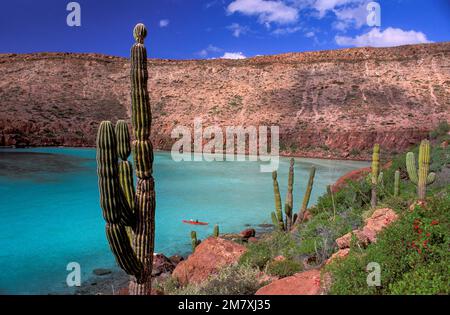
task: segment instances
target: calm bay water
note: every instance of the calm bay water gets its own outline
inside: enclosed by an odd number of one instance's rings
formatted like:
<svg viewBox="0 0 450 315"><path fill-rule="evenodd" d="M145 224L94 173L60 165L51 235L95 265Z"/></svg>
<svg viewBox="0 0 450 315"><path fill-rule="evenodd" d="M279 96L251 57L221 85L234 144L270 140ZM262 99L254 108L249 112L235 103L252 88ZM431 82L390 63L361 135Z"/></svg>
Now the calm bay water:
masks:
<svg viewBox="0 0 450 315"><path fill-rule="evenodd" d="M95 268L117 268L106 240L98 195L95 155L95 149L40 148L36 149L0 149L0 294L29 294L70 293L65 281L68 273L65 268L69 262L79 262L82 270L82 281L87 281ZM156 153L154 170L157 197L156 234L156 251L167 255L188 253L190 249L189 233L194 228L201 239L211 234L214 224L219 224L221 232L239 232L249 224L255 226L261 223L270 223L270 213L274 205L271 173L260 173L259 162L174 162L169 153ZM294 193L294 210L299 208L308 178L309 168L314 164L317 168L315 183L311 200L312 204L326 191L326 186L348 171L369 165L363 162L318 160L314 159L296 159ZM283 157L280 162L279 179L283 202L286 190L289 159ZM182 219L196 219L209 222L209 226L195 227L181 223Z"/></svg>

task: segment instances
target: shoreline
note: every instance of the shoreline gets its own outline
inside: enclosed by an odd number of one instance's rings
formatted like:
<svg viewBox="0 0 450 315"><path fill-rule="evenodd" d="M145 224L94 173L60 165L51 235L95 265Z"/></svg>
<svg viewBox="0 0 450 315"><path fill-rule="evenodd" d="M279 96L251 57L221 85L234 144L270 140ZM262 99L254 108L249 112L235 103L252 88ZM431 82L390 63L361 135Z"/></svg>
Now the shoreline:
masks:
<svg viewBox="0 0 450 315"><path fill-rule="evenodd" d="M130 277L121 269L115 264L114 268L104 268L100 266L93 270L90 276L80 287L76 288L72 295L124 295L128 287ZM257 237L255 238L259 239L273 231L273 225L264 223L260 223L256 224L250 224L246 227L255 229ZM166 279L171 274L163 273L156 276L152 276L152 283L158 283L158 281ZM221 234L220 237L227 239L231 239L231 236L239 234L239 232L229 233ZM183 254L175 254L171 256L179 256L183 258L183 260L187 259L192 253L190 250L188 253L184 252ZM104 274L96 274L94 270L105 270ZM155 252L154 255L162 255L168 257L163 253Z"/></svg>
<svg viewBox="0 0 450 315"><path fill-rule="evenodd" d="M315 155L307 155L299 153L289 153L285 151L281 151L278 157L291 158L304 158L325 160L344 161L365 162L369 162L371 158L358 158L354 157L350 158L339 157L335 158L331 156ZM3 149L33 149L48 148L83 149L96 149L96 146L0 146L0 150ZM154 149L154 152L170 153L170 151L157 149ZM200 153L198 152L190 152L193 153ZM248 157L247 153L245 156Z"/></svg>

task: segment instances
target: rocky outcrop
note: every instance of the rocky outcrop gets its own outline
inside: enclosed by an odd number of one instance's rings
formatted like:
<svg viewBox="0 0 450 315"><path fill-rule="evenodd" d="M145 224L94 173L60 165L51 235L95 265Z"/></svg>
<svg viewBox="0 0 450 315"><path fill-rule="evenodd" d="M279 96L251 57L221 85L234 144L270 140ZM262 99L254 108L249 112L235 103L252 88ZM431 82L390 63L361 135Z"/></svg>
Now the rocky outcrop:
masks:
<svg viewBox="0 0 450 315"><path fill-rule="evenodd" d="M256 233L255 229L251 228L247 229L246 229L240 232L240 235L243 237L241 238L248 239L252 237L255 237Z"/></svg>
<svg viewBox="0 0 450 315"><path fill-rule="evenodd" d="M419 141L441 120L449 120L450 94L450 42L389 48L362 48L256 57L243 60L149 60L149 85L153 115L153 128L152 139L156 149L170 149L174 140L169 136L175 125L182 125L192 128L194 117L202 118L204 127L216 124L222 127L233 125L254 126L278 125L280 129L280 147L284 154L313 157L362 159L370 157L370 151L376 141L386 153L402 150ZM97 126L101 120L129 119L130 110L129 63L127 59L94 54L39 53L23 55L0 54L0 145L64 146L94 146Z"/></svg>
<svg viewBox="0 0 450 315"><path fill-rule="evenodd" d="M168 274L172 273L175 268L177 264L173 261L162 254L154 254L153 261L152 273L152 277L160 276L160 275L164 274Z"/></svg>
<svg viewBox="0 0 450 315"><path fill-rule="evenodd" d="M242 254L246 251L245 247L237 243L220 238L210 237L199 244L196 248L194 253L188 257L188 259L180 262L173 272L172 276L177 279L181 285L185 285L189 283L200 283L206 280L210 276L216 273L220 268L237 263Z"/></svg>
<svg viewBox="0 0 450 315"><path fill-rule="evenodd" d="M320 269L313 269L298 273L292 276L276 280L258 290L256 295L314 295L325 294L327 289L330 285L332 280L330 275L326 273L321 278L321 273ZM336 240L339 250L335 253L326 261L325 266L337 259L345 259L350 252L350 245L353 234L360 243L366 245L370 243L376 242L376 237L380 231L395 221L398 217L396 213L391 209L387 208L378 209L366 220L366 224L362 229L351 232Z"/></svg>
<svg viewBox="0 0 450 315"><path fill-rule="evenodd" d="M336 240L339 250L335 253L327 260L326 264L329 264L336 259L341 259L347 257L350 251L350 247L353 236L360 246L366 247L369 243L375 243L377 239L377 235L386 227L398 219L398 215L390 208L382 208L374 211L374 212L365 222L365 226L361 229L352 231L337 239Z"/></svg>
<svg viewBox="0 0 450 315"><path fill-rule="evenodd" d="M298 273L292 276L276 280L265 286L259 289L256 293L256 295L317 295L321 294L322 290L321 283L321 275L320 270L316 269L312 269L307 271Z"/></svg>

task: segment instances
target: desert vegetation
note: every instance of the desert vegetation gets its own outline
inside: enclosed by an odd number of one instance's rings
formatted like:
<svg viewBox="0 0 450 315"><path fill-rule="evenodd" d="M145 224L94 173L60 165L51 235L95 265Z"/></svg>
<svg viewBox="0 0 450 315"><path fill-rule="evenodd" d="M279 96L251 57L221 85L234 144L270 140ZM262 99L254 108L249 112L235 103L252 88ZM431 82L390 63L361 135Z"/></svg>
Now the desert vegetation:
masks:
<svg viewBox="0 0 450 315"><path fill-rule="evenodd" d="M293 170L291 161L284 215L281 210L281 198L275 172L273 177L275 209L272 213L274 231L260 237L257 241L245 243L246 250L235 263L219 269L204 282L181 285L174 277L159 285L166 294L253 294L263 286L316 269L321 273L321 294L449 294L448 277L450 234L450 184L448 175L450 171L449 126L443 121L437 129L431 132L429 139L407 152L396 155L393 159L383 159L382 147L375 146L371 172L361 174L359 179L347 182L344 188L329 187L327 193L320 197L316 205L303 210L308 213L299 220L290 219L291 201L296 189L292 187ZM365 239L358 231L364 232L369 220L379 211L387 209L395 217L391 220L383 219L386 223L373 239ZM366 267L371 262L377 262L381 268L381 283L377 286L368 286ZM347 249L341 250L340 238L346 235L351 236ZM418 166L412 160L412 156L418 156ZM376 202L374 202L374 186L376 186ZM337 255L343 251L345 255Z"/></svg>

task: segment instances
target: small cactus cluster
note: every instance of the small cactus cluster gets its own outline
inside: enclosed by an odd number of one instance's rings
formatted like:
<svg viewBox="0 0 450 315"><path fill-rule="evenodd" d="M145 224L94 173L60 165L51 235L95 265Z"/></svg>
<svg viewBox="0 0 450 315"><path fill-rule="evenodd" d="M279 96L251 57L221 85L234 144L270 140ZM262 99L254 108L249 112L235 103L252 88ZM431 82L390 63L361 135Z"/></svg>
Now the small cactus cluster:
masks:
<svg viewBox="0 0 450 315"><path fill-rule="evenodd" d="M146 295L150 293L154 246L155 210L155 195L154 182L152 174L153 152L152 145L149 139L151 127L151 112L147 87L148 76L147 67L147 55L144 41L147 31L143 24L137 24L134 30L135 43L132 48L131 53L132 121L135 138L133 149L134 162L138 179L136 191L134 187L132 164L128 161L131 152L130 135L125 121L118 121L115 127L108 121L103 121L100 125L97 137L97 170L101 205L106 223L106 233L109 244L119 266L131 276L129 291L131 295Z"/></svg>
<svg viewBox="0 0 450 315"><path fill-rule="evenodd" d="M293 214L293 193L294 171L294 159L290 159L290 164L288 180L288 189L287 191L284 209L284 219L282 209L280 192L277 177L277 173L275 170L272 174L275 203L275 211L271 213L272 222L276 228L282 231L289 231L293 225L300 222L302 217L308 206L315 176L315 167L311 168L310 174L305 194L302 205L297 214Z"/></svg>
<svg viewBox="0 0 450 315"><path fill-rule="evenodd" d="M430 142L427 140L423 140L420 145L419 149L418 170L416 165L415 156L413 152L408 152L406 156L406 165L408 174L410 179L417 187L418 200L425 200L426 194L426 187L434 182L436 178L436 174L432 172L429 172L430 164Z"/></svg>
<svg viewBox="0 0 450 315"><path fill-rule="evenodd" d="M383 172L381 171L380 162L380 148L379 144L375 144L373 150L372 161L371 170L370 181L372 186L371 193L371 208L375 208L377 204L377 189L383 182Z"/></svg>

